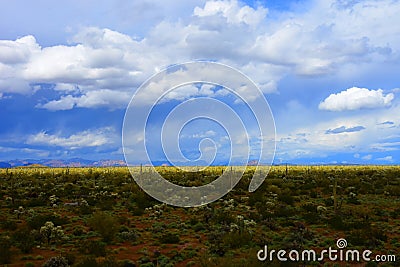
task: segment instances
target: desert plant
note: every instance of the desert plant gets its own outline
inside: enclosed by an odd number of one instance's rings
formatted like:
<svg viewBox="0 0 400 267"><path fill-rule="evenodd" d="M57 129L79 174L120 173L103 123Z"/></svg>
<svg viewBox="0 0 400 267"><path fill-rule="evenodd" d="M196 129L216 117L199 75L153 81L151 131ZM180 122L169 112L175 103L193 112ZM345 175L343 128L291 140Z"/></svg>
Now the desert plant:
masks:
<svg viewBox="0 0 400 267"><path fill-rule="evenodd" d="M43 264L43 267L69 267L68 260L61 256L57 256L49 259Z"/></svg>
<svg viewBox="0 0 400 267"><path fill-rule="evenodd" d="M168 234L164 234L160 239L161 243L168 244L175 244L179 243L180 239L178 235L173 233L166 233Z"/></svg>
<svg viewBox="0 0 400 267"><path fill-rule="evenodd" d="M100 234L104 241L108 243L112 241L114 238L119 229L118 220L108 213L100 211L95 213L94 213L90 219L88 221L90 227Z"/></svg>
<svg viewBox="0 0 400 267"><path fill-rule="evenodd" d="M5 264L10 263L11 257L11 250L10 252L11 245L10 238L7 236L3 237L0 237L0 262L1 264Z"/></svg>
<svg viewBox="0 0 400 267"><path fill-rule="evenodd" d="M26 227L25 227L18 230L12 235L12 239L16 247L20 249L23 253L30 253L35 244L35 239L33 235L32 234L30 229Z"/></svg>
<svg viewBox="0 0 400 267"><path fill-rule="evenodd" d="M98 240L88 240L84 242L83 241L82 245L79 250L80 250L81 253L87 255L93 255L98 257L103 256L103 257L106 256L106 245L105 243Z"/></svg>
<svg viewBox="0 0 400 267"><path fill-rule="evenodd" d="M53 222L49 221L48 220L40 229L40 233L47 242L47 244L50 244L50 241L53 240L57 240L61 239L64 235L64 233L60 226L55 226Z"/></svg>

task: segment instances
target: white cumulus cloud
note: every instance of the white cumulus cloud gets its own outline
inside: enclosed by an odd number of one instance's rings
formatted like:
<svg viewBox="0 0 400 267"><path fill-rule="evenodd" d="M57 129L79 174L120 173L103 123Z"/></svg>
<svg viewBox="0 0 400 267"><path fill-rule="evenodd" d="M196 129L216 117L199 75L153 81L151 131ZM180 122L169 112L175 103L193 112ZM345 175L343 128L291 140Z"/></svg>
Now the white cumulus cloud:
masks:
<svg viewBox="0 0 400 267"><path fill-rule="evenodd" d="M342 1L310 1L306 10L289 12L276 12L273 17L269 15L268 3L252 6L237 0L210 1L183 4L185 13L167 18L159 17L153 22L142 22L151 25L138 37L121 29L111 29L99 27L82 27L70 33L74 34L69 43L42 47L31 34L14 40L0 40L0 93L16 93L27 94L35 92L32 84L45 83L57 84L54 90L70 92L71 96L61 96L57 99L48 99L49 105L41 104L37 106L53 109L56 103L60 103L60 110L81 106L94 107L101 105L117 108L121 107L120 101L99 101L98 96L108 90L119 98L121 94L130 93L157 70L171 64L199 59L211 59L233 66L242 70L258 84L265 93L277 92L280 80L287 75L315 76L336 74L343 70L365 69L374 70L380 64L398 59L400 40L399 23L400 2L387 0L360 2L356 1L343 5ZM118 12L126 13L124 18L129 19L134 8L143 8L151 3L139 1L126 7L121 6ZM151 2L152 10L156 13L166 9L175 15L174 3L169 4ZM83 97L78 102L75 92L78 88ZM391 101L390 94L384 98L384 104ZM373 101L366 103L366 107L375 105ZM324 107L328 104L321 104L322 109L330 109Z"/></svg>
<svg viewBox="0 0 400 267"><path fill-rule="evenodd" d="M36 105L37 108L41 108L53 111L62 110L69 110L75 107L90 108L102 107L117 108L124 108L129 102L131 98L131 94L129 92L119 91L114 91L105 89L90 91L83 95L79 96L66 95L57 100L53 100L43 104Z"/></svg>
<svg viewBox="0 0 400 267"><path fill-rule="evenodd" d="M67 148L74 149L86 147L93 147L106 145L114 142L113 137L114 133L111 127L107 127L94 130L87 130L68 136L63 136L60 134L49 134L43 131L33 135L31 135L27 138L26 143L32 145L42 145L59 146Z"/></svg>
<svg viewBox="0 0 400 267"><path fill-rule="evenodd" d="M375 90L371 90L364 88L353 87L346 90L336 94L332 94L319 104L319 110L337 111L356 110L367 108L377 108L389 106L394 98L394 94L390 93L385 95L384 94L382 89Z"/></svg>
<svg viewBox="0 0 400 267"><path fill-rule="evenodd" d="M237 0L231 1L207 1L203 8L197 6L194 10L194 15L200 17L221 16L226 19L227 22L233 24L238 24L243 23L249 25L256 25L260 23L265 17L267 13L267 9L261 7L257 9L254 9L246 5L241 7Z"/></svg>

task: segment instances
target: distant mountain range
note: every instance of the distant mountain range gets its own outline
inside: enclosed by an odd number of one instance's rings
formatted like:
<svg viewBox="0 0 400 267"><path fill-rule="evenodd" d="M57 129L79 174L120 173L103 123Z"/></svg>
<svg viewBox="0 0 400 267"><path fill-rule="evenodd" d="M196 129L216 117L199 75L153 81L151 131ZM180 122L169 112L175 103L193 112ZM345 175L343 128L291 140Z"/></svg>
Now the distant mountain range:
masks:
<svg viewBox="0 0 400 267"><path fill-rule="evenodd" d="M26 159L20 160L20 159L5 161L0 161L0 168L9 168L14 167L27 166L35 164L36 165L40 165L50 167L101 167L122 166L126 166L125 161L121 160L97 160L99 161L77 158L70 159Z"/></svg>
<svg viewBox="0 0 400 267"><path fill-rule="evenodd" d="M4 161L0 161L0 168L8 168L33 165L36 166L59 167L109 167L128 166L124 160L112 160L108 159L100 160L90 160L79 158L73 158L71 159L25 159L21 160L19 159ZM349 165L347 166L360 165L354 163L340 164L320 163L306 164L284 163L274 163L271 165L276 166L285 165L289 166L304 165ZM155 161L151 163L155 166L172 166L168 162L160 161ZM259 161L255 160L250 160L248 163L249 166L257 166ZM219 165L223 166L227 164L221 163L214 163L214 165ZM186 166L183 163L182 166Z"/></svg>

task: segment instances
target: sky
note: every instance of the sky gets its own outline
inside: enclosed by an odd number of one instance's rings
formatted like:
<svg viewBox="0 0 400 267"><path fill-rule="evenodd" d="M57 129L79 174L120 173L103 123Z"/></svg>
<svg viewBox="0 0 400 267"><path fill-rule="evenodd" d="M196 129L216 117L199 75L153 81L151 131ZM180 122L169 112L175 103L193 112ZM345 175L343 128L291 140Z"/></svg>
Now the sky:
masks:
<svg viewBox="0 0 400 267"><path fill-rule="evenodd" d="M400 164L400 158L400 26L400 1L387 0L371 1L342 0L244 1L183 1L127 0L107 1L49 1L12 1L0 0L0 161L16 159L59 159L80 158L96 160L105 159L124 159L122 144L122 130L126 108L138 88L153 75L171 65L192 61L207 60L232 66L250 78L262 92L270 107L276 128L276 139L275 163L313 164ZM177 137L185 157L195 161L210 148L216 157L213 164L226 163L235 145L226 141L231 137L217 122L202 120L185 125ZM178 90L170 94L152 113L154 125L163 125L159 122L173 106L199 96L215 97L237 108L237 103L231 100L229 93L223 94L220 88L197 85L193 94L193 88ZM154 162L162 161L166 158L156 141L148 146ZM201 113L205 106L193 105L192 109ZM148 135L148 140L159 140L153 135ZM227 117L226 124L237 125ZM246 111L238 108L237 112L247 115ZM233 131L232 136L237 137L239 133ZM244 87L242 94L248 93Z"/></svg>

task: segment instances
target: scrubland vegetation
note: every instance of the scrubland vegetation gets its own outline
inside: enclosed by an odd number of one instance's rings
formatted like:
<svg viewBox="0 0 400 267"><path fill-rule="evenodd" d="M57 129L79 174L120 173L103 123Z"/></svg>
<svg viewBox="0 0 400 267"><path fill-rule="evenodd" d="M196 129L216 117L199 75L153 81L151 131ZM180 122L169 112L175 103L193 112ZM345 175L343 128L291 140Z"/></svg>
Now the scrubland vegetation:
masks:
<svg viewBox="0 0 400 267"><path fill-rule="evenodd" d="M256 252L266 244L272 249L314 249L319 250L334 246L337 238L346 238L350 249L369 249L376 253L400 255L400 166L274 166L259 190L250 194L247 189L255 168L249 167L243 177L233 190L220 200L204 206L193 208L179 208L163 204L151 198L137 186L127 168L21 168L0 170L0 263L9 266L269 266L281 266L279 262L258 262ZM186 186L195 186L207 183L217 178L225 168L212 167L199 172L183 172L170 167L160 167L158 171L172 182ZM329 262L296 262L284 266L336 266ZM397 263L387 263L381 266L391 266ZM372 261L368 266L376 266Z"/></svg>

